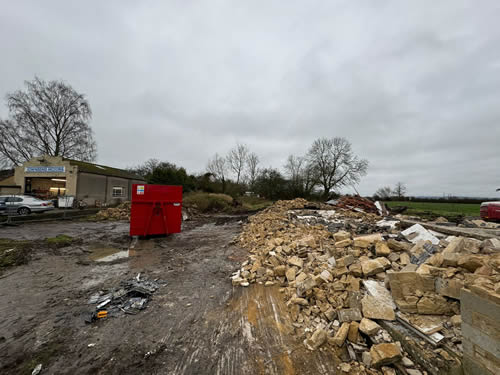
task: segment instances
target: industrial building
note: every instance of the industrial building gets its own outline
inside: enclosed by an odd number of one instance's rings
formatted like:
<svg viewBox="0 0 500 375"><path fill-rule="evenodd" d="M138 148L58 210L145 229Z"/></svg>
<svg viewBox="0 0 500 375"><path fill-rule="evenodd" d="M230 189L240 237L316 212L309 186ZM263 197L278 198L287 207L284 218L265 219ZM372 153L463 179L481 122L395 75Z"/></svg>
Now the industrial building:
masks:
<svg viewBox="0 0 500 375"><path fill-rule="evenodd" d="M144 178L128 171L97 164L68 159L58 156L45 156L34 158L15 168L13 172L4 171L3 180L0 176L0 194L24 194L36 196L45 199L51 199L66 195L73 196L89 205L112 204L131 199L131 184L144 183Z"/></svg>

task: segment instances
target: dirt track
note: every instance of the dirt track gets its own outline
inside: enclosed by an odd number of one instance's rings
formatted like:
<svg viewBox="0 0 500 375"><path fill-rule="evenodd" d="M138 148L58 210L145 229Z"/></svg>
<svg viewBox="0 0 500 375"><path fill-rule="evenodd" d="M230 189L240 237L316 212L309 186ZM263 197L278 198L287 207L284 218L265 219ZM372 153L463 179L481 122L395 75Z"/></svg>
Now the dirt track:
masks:
<svg viewBox="0 0 500 375"><path fill-rule="evenodd" d="M99 254L129 248L128 223L88 223L84 222L28 224L15 228L0 228L0 237L40 238L63 234L80 238L84 242L57 250L39 249L28 264L7 270L0 280L1 315L0 332L0 371L9 374L30 373L37 363L43 363L43 373L162 374L302 374L335 373L336 360L332 352L319 350L311 353L292 335L293 329L278 289L259 286L233 289L228 277L247 252L229 243L241 230L241 216L205 219L187 224L182 233L168 237L139 241L129 253L129 257L105 263L94 261ZM94 292L118 285L120 281L133 277L139 273L153 279L163 279L169 282L155 293L146 310L119 318L111 318L88 325L84 323L83 314L89 310L88 299Z"/></svg>

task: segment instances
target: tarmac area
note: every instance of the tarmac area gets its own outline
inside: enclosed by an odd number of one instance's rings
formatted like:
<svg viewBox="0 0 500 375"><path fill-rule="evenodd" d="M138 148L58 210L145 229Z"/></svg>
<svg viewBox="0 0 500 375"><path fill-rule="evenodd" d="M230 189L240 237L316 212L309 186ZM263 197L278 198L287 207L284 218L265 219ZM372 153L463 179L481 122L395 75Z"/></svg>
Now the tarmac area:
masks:
<svg viewBox="0 0 500 375"><path fill-rule="evenodd" d="M37 365L42 364L41 374L316 374L336 373L339 360L331 351L309 351L293 336L290 318L277 287L251 286L247 288L233 288L229 276L247 256L247 251L233 244L233 240L240 232L244 216L214 216L200 218L183 223L183 233L134 242L128 237L128 222L54 222L25 224L14 227L0 227L0 238L21 239L38 241L59 235L71 236L75 241L68 246L57 248L36 245L31 250L29 263L6 269L0 276L0 374L30 374ZM119 286L121 281L137 278L165 281L151 297L145 309L137 313L109 317L86 324L85 317L96 307L87 303L93 295Z"/></svg>

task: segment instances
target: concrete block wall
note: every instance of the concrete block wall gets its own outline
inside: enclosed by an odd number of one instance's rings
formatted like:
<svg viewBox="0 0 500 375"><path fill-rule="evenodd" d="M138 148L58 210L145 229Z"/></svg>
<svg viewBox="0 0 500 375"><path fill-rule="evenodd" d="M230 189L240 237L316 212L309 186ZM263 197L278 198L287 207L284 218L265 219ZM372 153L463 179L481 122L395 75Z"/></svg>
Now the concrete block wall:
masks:
<svg viewBox="0 0 500 375"><path fill-rule="evenodd" d="M486 293L481 295L473 290L464 289L461 290L461 308L462 324L463 346L464 350L463 357L463 366L465 375L496 375L500 374L500 304L496 298L488 298Z"/></svg>

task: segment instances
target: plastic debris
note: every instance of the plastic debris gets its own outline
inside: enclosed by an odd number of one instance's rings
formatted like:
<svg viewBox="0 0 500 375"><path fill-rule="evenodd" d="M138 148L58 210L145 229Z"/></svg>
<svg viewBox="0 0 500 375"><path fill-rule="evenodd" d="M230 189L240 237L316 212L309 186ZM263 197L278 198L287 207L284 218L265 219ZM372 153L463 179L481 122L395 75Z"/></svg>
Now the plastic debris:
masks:
<svg viewBox="0 0 500 375"><path fill-rule="evenodd" d="M39 364L33 369L32 374L33 375L37 375L41 372L42 368L42 364Z"/></svg>
<svg viewBox="0 0 500 375"><path fill-rule="evenodd" d="M89 299L88 304L96 305L95 309L86 315L85 322L90 323L102 318L121 316L125 314L136 314L141 310L145 309L153 293L162 285L166 285L166 281L154 281L146 279L141 279L140 272L135 278L121 282L119 287L111 289L107 293L99 292L92 295ZM105 311L101 310L106 307Z"/></svg>

